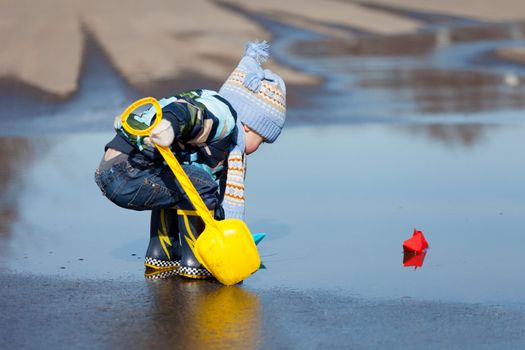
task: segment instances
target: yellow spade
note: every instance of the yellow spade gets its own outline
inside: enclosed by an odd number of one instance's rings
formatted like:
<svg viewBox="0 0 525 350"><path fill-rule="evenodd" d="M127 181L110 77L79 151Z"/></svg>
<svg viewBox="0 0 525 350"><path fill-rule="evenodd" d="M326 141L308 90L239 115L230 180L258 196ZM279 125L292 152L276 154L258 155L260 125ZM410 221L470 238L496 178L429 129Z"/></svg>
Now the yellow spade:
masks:
<svg viewBox="0 0 525 350"><path fill-rule="evenodd" d="M196 258L217 280L226 285L233 285L243 280L258 270L261 263L254 239L244 221L237 219L227 219L219 222L213 218L190 180L169 148L156 145L158 150L165 160L205 225L205 229L196 240L192 237L186 238ZM152 97L146 97L135 102L128 107L121 116L122 127L129 133L138 136L149 136L151 130L162 120L162 108L156 99ZM140 130L133 128L128 122L128 118L133 111L142 106L152 104L156 111L156 117L154 123L146 129Z"/></svg>

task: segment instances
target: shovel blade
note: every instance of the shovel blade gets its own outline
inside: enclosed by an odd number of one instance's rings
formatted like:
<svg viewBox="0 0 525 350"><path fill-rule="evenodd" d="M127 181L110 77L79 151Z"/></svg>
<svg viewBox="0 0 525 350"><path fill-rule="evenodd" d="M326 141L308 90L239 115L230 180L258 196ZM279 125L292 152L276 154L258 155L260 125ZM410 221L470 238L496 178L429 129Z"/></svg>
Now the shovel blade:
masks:
<svg viewBox="0 0 525 350"><path fill-rule="evenodd" d="M226 285L233 285L243 280L258 270L261 263L259 255L253 238L247 226L243 221L236 219L229 219L217 222L217 228L207 226L198 238L195 244L194 251L197 258L209 271L218 281Z"/></svg>

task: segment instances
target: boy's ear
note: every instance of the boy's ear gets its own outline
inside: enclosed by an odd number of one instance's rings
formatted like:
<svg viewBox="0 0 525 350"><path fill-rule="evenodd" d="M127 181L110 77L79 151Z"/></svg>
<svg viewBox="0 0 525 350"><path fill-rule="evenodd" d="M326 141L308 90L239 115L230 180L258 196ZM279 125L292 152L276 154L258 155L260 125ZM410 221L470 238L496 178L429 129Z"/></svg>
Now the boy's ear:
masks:
<svg viewBox="0 0 525 350"><path fill-rule="evenodd" d="M244 129L246 133L253 133L257 135L261 138L262 138L262 142L266 142L266 139L261 135L252 129L248 126L246 124L242 123Z"/></svg>

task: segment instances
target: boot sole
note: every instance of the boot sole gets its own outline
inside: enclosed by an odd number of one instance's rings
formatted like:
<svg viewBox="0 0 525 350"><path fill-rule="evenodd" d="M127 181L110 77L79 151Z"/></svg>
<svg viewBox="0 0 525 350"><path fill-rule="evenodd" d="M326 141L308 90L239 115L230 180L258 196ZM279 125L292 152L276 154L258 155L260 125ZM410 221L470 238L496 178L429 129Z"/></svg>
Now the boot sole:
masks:
<svg viewBox="0 0 525 350"><path fill-rule="evenodd" d="M145 277L149 279L163 279L175 276L185 277L191 279L201 279L199 280L210 279L214 277L206 270L201 268L185 267L166 267L161 267L145 264L146 268Z"/></svg>
<svg viewBox="0 0 525 350"><path fill-rule="evenodd" d="M194 279L208 279L213 277L206 269L202 268L198 268L183 266L181 266L178 271L178 274L181 276Z"/></svg>
<svg viewBox="0 0 525 350"><path fill-rule="evenodd" d="M145 278L151 280L156 280L167 279L173 277L178 276L178 274L176 270L162 270L156 269L158 270L152 270L149 272L145 272Z"/></svg>
<svg viewBox="0 0 525 350"><path fill-rule="evenodd" d="M148 268L159 270L165 270L170 269L168 270L179 269L181 266L180 261L173 261L159 260L154 258L146 257L144 261L144 266Z"/></svg>

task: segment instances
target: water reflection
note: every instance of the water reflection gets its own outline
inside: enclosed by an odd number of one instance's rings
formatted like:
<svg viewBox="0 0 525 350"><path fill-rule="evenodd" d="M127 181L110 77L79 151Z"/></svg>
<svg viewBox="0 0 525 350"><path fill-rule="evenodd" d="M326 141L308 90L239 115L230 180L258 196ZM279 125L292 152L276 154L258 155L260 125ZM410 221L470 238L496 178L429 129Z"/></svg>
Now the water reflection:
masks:
<svg viewBox="0 0 525 350"><path fill-rule="evenodd" d="M0 186L2 190L0 193L0 239L7 239L11 234L11 225L18 219L19 215L18 200L19 194L24 188L23 176L21 176L23 170L27 170L29 162L34 159L34 145L32 140L20 138L0 138L0 148L2 151L0 154Z"/></svg>
<svg viewBox="0 0 525 350"><path fill-rule="evenodd" d="M508 74L504 75L471 71L464 71L428 68L404 68L400 69L390 69L384 70L379 74L372 72L361 74L358 87L364 89L388 89L393 94L400 97L409 98L413 101L413 113L425 115L439 113L475 113L489 110L508 109L521 109L525 107L525 90L521 88L508 88L519 86L519 78L514 75L513 84L508 84ZM474 118L475 114L469 116Z"/></svg>
<svg viewBox="0 0 525 350"><path fill-rule="evenodd" d="M240 286L232 286L226 287L210 281L188 280L176 277L171 273L157 274L155 279L149 280L148 287L152 297L150 331L158 336L157 340L158 344L183 344L186 349L250 349L260 347L261 339L261 308L258 296ZM148 348L155 347L155 344L148 344Z"/></svg>
<svg viewBox="0 0 525 350"><path fill-rule="evenodd" d="M453 124L449 125L445 124L431 124L429 125L408 125L400 129L411 135L417 134L424 135L429 138L437 141L450 148L458 147L471 148L489 138L490 133L501 127L499 125L473 124Z"/></svg>
<svg viewBox="0 0 525 350"><path fill-rule="evenodd" d="M298 41L290 45L290 48L295 54L308 57L332 57L352 55L355 56L402 56L423 55L429 52L435 47L437 40L437 36L430 32L424 32L417 35L409 34L386 36L366 36L349 39L334 38Z"/></svg>
<svg viewBox="0 0 525 350"><path fill-rule="evenodd" d="M442 24L425 31L413 33L384 36L378 35L362 35L352 39L332 38L308 40L298 40L290 46L293 52L301 56L318 57L331 57L344 55L363 56L404 56L420 56L428 53L434 49L460 43L483 41L494 41L521 40L525 31L525 23L508 23L498 24L480 23L468 25L463 24L456 25Z"/></svg>
<svg viewBox="0 0 525 350"><path fill-rule="evenodd" d="M429 26L425 30L415 33L389 36L371 35L359 35L351 39L321 38L306 34L302 37L289 43L289 54L280 58L303 69L322 76L327 82L325 95L316 96L316 100L323 107L306 109L290 113L290 120L299 123L308 123L312 121L331 122L343 123L386 122L419 123L412 131L422 133L439 142L469 147L483 140L486 133L496 123L515 121L514 111L525 109L525 67L500 59L496 53L505 48L523 46L524 41L525 23L508 23L494 24L473 22L460 18L443 17L435 14L426 14L425 21ZM436 123L450 124L443 126L433 125ZM473 123L477 125L468 126L464 123ZM455 124L458 118L462 125Z"/></svg>
<svg viewBox="0 0 525 350"><path fill-rule="evenodd" d="M414 269L416 269L423 266L424 260L427 253L427 252L418 253L413 251L405 250L403 256L403 266L406 267L414 267Z"/></svg>

